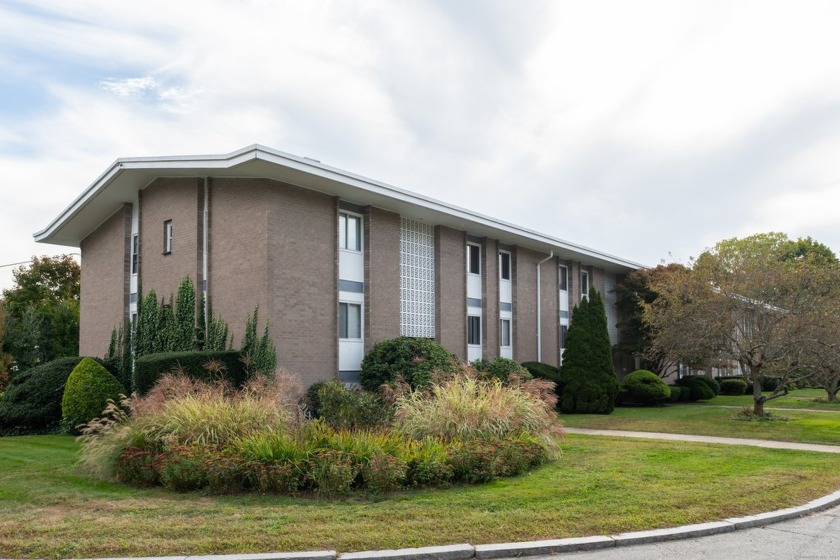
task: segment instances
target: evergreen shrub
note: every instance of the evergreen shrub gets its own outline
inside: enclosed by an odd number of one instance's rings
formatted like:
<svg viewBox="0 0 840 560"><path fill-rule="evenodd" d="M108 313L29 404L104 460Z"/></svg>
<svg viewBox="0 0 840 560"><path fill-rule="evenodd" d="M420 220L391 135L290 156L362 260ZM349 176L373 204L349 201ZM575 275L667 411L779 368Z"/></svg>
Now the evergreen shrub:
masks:
<svg viewBox="0 0 840 560"><path fill-rule="evenodd" d="M396 383L399 378L413 388L428 386L432 379L432 372L452 376L463 370L463 366L457 357L440 344L431 339L406 337L399 337L377 342L361 362L360 383L365 390L378 392L383 385Z"/></svg>
<svg viewBox="0 0 840 560"><path fill-rule="evenodd" d="M715 397L715 393L709 381L714 381L704 376L689 375L678 380L676 383L684 389L685 400L692 402L700 400L709 400Z"/></svg>
<svg viewBox="0 0 840 560"><path fill-rule="evenodd" d="M529 371L533 378L545 379L555 383L555 392L558 398L558 402L562 401L562 396L564 384L562 382L560 376L560 369L547 363L532 361L530 362L523 362L521 365Z"/></svg>
<svg viewBox="0 0 840 560"><path fill-rule="evenodd" d="M726 395L737 396L744 395L747 391L749 386L745 380L735 377L737 378L727 378L720 380L719 384L720 386L720 394Z"/></svg>
<svg viewBox="0 0 840 560"><path fill-rule="evenodd" d="M59 427L62 416L61 404L64 392L65 383L73 370L81 361L82 357L64 357L40 365L17 374L9 383L0 402L0 434L54 433L59 431Z"/></svg>
<svg viewBox="0 0 840 560"><path fill-rule="evenodd" d="M670 390L666 383L655 374L647 370L637 370L624 377L623 382L623 387L629 394L636 403L646 405L656 405L664 403L670 399Z"/></svg>
<svg viewBox="0 0 840 560"><path fill-rule="evenodd" d="M323 418L326 423L336 429L357 429L378 427L386 424L390 419L389 409L385 405L380 396L376 393L345 388L340 381L334 380L321 385L317 393L319 406L318 411L318 417Z"/></svg>
<svg viewBox="0 0 840 560"><path fill-rule="evenodd" d="M668 401L673 403L674 402L678 402L682 400L683 388L677 385L670 385L668 386L670 393Z"/></svg>
<svg viewBox="0 0 840 560"><path fill-rule="evenodd" d="M70 374L66 382L61 403L62 415L62 423L67 431L74 431L76 426L86 423L95 418L101 417L108 400L118 401L120 394L127 392L122 384L101 364L90 358L83 358Z"/></svg>
<svg viewBox="0 0 840 560"><path fill-rule="evenodd" d="M248 371L241 359L242 355L239 351L205 351L201 352L167 352L145 355L136 359L133 381L134 391L141 395L146 394L163 375L178 370L193 379L209 381L220 379L226 380L235 387L241 387L248 379Z"/></svg>
<svg viewBox="0 0 840 560"><path fill-rule="evenodd" d="M471 362L471 366L483 377L490 379L496 379L504 383L508 383L512 376L519 381L526 381L534 378L527 369L512 359L500 357L492 360L479 359Z"/></svg>

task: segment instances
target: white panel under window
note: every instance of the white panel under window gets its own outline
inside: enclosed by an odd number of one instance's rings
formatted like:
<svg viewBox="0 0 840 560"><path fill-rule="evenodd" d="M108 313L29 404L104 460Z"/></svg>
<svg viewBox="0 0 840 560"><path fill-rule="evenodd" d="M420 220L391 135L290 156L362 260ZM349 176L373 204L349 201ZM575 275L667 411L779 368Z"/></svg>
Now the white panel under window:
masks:
<svg viewBox="0 0 840 560"><path fill-rule="evenodd" d="M615 278L607 274L605 278L604 298L604 302L607 320L608 329L610 340L613 345L617 344L618 336L618 329L615 324L618 322L618 316L616 304L617 302L617 296L614 291L615 287Z"/></svg>
<svg viewBox="0 0 840 560"><path fill-rule="evenodd" d="M435 297L434 230L432 226L418 221L402 218L400 233L400 329L403 336L435 338Z"/></svg>

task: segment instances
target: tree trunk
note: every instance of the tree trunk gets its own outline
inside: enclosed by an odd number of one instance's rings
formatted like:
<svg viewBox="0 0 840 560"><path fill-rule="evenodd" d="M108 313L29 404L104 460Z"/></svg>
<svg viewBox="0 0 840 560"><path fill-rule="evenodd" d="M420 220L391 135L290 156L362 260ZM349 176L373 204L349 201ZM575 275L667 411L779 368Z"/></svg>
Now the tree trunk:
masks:
<svg viewBox="0 0 840 560"><path fill-rule="evenodd" d="M827 383L826 384L825 389L827 393L827 400L830 402L835 402L837 393L840 388L840 379L834 379Z"/></svg>
<svg viewBox="0 0 840 560"><path fill-rule="evenodd" d="M761 388L761 376L757 375L753 375L753 388L754 408L753 412L755 416L764 416L764 402L766 401L766 397L762 395Z"/></svg>

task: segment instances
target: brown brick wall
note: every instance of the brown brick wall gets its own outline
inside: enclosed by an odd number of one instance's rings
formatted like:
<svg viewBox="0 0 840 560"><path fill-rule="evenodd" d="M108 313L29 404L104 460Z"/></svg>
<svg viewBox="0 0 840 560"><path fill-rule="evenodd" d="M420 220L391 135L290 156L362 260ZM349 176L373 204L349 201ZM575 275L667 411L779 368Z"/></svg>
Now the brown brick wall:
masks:
<svg viewBox="0 0 840 560"><path fill-rule="evenodd" d="M400 215L373 207L368 207L364 214L365 304L365 350L368 351L376 342L395 337L400 336L400 228L401 220Z"/></svg>
<svg viewBox="0 0 840 560"><path fill-rule="evenodd" d="M107 351L112 330L126 325L127 318L130 269L130 237L132 208L130 204L126 204L97 229L82 241L80 245L82 258L80 303L80 355L95 356L104 356Z"/></svg>
<svg viewBox="0 0 840 560"><path fill-rule="evenodd" d="M513 259L514 357L518 362L538 360L537 346L536 273L536 264L548 255L517 246ZM559 306L557 258L542 263L541 270L541 331L542 361L554 365L559 364Z"/></svg>
<svg viewBox="0 0 840 560"><path fill-rule="evenodd" d="M203 198L203 181L196 178L157 179L140 193L139 251L140 275L144 295L154 290L160 298L167 298L175 293L181 281L188 276L197 284L200 265L201 242L199 235L199 215ZM171 253L163 254L164 223L167 219L173 222L173 240Z"/></svg>
<svg viewBox="0 0 840 560"><path fill-rule="evenodd" d="M437 225L435 229L435 264L436 340L464 361L467 356L466 331L466 236L464 232Z"/></svg>
<svg viewBox="0 0 840 560"><path fill-rule="evenodd" d="M592 267L591 270L591 274L592 284L599 293L601 294L602 298L606 296L605 291L605 270L600 268Z"/></svg>
<svg viewBox="0 0 840 560"><path fill-rule="evenodd" d="M499 345L499 300L498 241L486 237L482 243L482 320L484 324L482 329L483 355L484 359L494 359L498 357L500 352Z"/></svg>

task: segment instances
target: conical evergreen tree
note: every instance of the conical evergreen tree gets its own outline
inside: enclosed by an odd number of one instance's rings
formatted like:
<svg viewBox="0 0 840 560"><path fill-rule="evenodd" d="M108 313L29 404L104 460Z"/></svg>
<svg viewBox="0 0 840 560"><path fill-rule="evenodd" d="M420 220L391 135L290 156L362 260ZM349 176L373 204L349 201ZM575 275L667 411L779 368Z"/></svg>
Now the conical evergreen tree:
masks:
<svg viewBox="0 0 840 560"><path fill-rule="evenodd" d="M561 403L561 410L566 413L611 413L614 407L618 386L612 362L612 350L609 338L606 315L602 298L594 288L590 288L588 297L575 306L566 342L560 374L561 380L565 385Z"/></svg>

